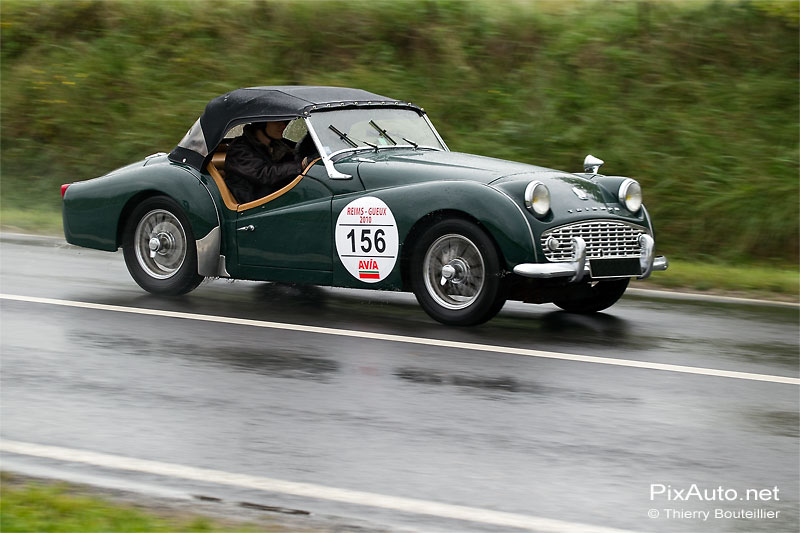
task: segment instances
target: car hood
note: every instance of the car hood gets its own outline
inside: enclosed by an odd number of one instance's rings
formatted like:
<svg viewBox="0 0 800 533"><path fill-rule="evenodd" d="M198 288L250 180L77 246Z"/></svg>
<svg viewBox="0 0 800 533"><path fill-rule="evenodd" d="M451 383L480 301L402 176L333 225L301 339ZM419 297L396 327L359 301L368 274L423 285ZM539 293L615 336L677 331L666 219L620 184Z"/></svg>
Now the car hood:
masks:
<svg viewBox="0 0 800 533"><path fill-rule="evenodd" d="M463 153L425 150L385 150L378 152L362 152L348 159L360 162L358 172L366 188L371 189L435 180L468 180L488 184L504 176L519 174L531 174L550 170L541 167L498 159Z"/></svg>
<svg viewBox="0 0 800 533"><path fill-rule="evenodd" d="M508 190L515 190L526 185L533 180L543 181L553 192L557 191L567 193L573 197L572 188L577 187L598 201L602 201L603 192L596 183L580 175L533 165L464 153L426 150L383 150L379 152L361 152L347 158L351 162L358 162L358 174L367 190L406 185L430 181L472 181Z"/></svg>

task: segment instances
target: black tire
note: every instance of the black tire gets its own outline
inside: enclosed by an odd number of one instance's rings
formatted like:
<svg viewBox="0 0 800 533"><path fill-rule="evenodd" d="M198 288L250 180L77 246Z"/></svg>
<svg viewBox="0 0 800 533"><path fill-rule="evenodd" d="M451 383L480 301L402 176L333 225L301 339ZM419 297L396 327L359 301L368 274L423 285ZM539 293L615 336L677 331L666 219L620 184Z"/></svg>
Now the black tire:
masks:
<svg viewBox="0 0 800 533"><path fill-rule="evenodd" d="M505 303L506 295L506 284L501 275L501 263L499 254L492 239L475 224L461 219L446 219L436 223L423 232L413 246L410 264L410 276L411 286L421 307L434 319L446 325L467 326L483 323L496 315ZM450 270L445 271L445 266L450 266Z"/></svg>
<svg viewBox="0 0 800 533"><path fill-rule="evenodd" d="M134 208L125 225L123 236L123 252L128 270L137 284L150 293L162 295L179 295L188 293L198 286L205 278L197 273L197 254L195 241L191 227L183 211L175 201L165 196L157 196L146 199Z"/></svg>
<svg viewBox="0 0 800 533"><path fill-rule="evenodd" d="M616 303L624 293L629 283L629 278L617 280L602 280L592 284L586 283L565 289L563 297L555 299L553 303L565 311L582 314L591 314L606 309Z"/></svg>

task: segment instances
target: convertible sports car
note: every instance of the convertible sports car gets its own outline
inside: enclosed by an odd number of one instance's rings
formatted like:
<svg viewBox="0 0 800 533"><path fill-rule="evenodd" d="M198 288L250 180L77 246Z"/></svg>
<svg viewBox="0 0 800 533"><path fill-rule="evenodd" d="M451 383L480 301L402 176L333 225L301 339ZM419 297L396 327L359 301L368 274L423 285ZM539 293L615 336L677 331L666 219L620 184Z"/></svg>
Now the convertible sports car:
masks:
<svg viewBox="0 0 800 533"><path fill-rule="evenodd" d="M636 180L597 173L603 161L587 155L582 174L449 151L421 107L354 88L278 86L238 89L213 99L171 154L158 153L96 179L62 185L64 231L68 243L112 252L122 246L131 277L147 292L169 295L185 294L197 287L205 277L215 277L390 290L413 291L424 310L434 319L450 325L474 325L492 318L508 299L537 303L552 302L569 312L590 313L610 307L622 296L631 278L646 278L652 271L667 269L666 258L654 255L653 229ZM291 120L283 135L295 143L296 159L310 161L296 178L278 190L249 203L240 203L225 183L226 149L247 123Z"/></svg>

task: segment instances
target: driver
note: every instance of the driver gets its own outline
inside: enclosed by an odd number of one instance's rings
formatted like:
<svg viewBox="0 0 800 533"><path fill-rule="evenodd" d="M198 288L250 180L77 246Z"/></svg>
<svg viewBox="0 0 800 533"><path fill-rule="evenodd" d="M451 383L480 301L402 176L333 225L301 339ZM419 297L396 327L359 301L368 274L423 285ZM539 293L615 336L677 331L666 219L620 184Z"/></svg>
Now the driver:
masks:
<svg viewBox="0 0 800 533"><path fill-rule="evenodd" d="M301 173L307 162L306 157L300 163L296 160L294 143L283 138L283 133L289 121L274 121L248 124L244 129L243 135L233 140L228 148L225 161L226 175L224 180L235 197L240 203L247 203L267 195L285 186Z"/></svg>

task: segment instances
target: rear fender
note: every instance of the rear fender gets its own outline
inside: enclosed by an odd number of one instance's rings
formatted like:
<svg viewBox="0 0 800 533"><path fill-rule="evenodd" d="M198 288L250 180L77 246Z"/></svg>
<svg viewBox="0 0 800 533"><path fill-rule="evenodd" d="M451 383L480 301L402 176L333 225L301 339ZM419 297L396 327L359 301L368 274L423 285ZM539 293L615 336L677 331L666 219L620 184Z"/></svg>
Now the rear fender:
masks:
<svg viewBox="0 0 800 533"><path fill-rule="evenodd" d="M181 206L188 219L198 247L198 272L207 276L217 275L220 252L220 215L210 193L194 171L176 164L161 164L126 168L99 178L71 184L63 197L63 221L66 241L75 245L109 251L116 251L122 244L124 227L131 212L139 202L148 197L160 195L169 196Z"/></svg>

